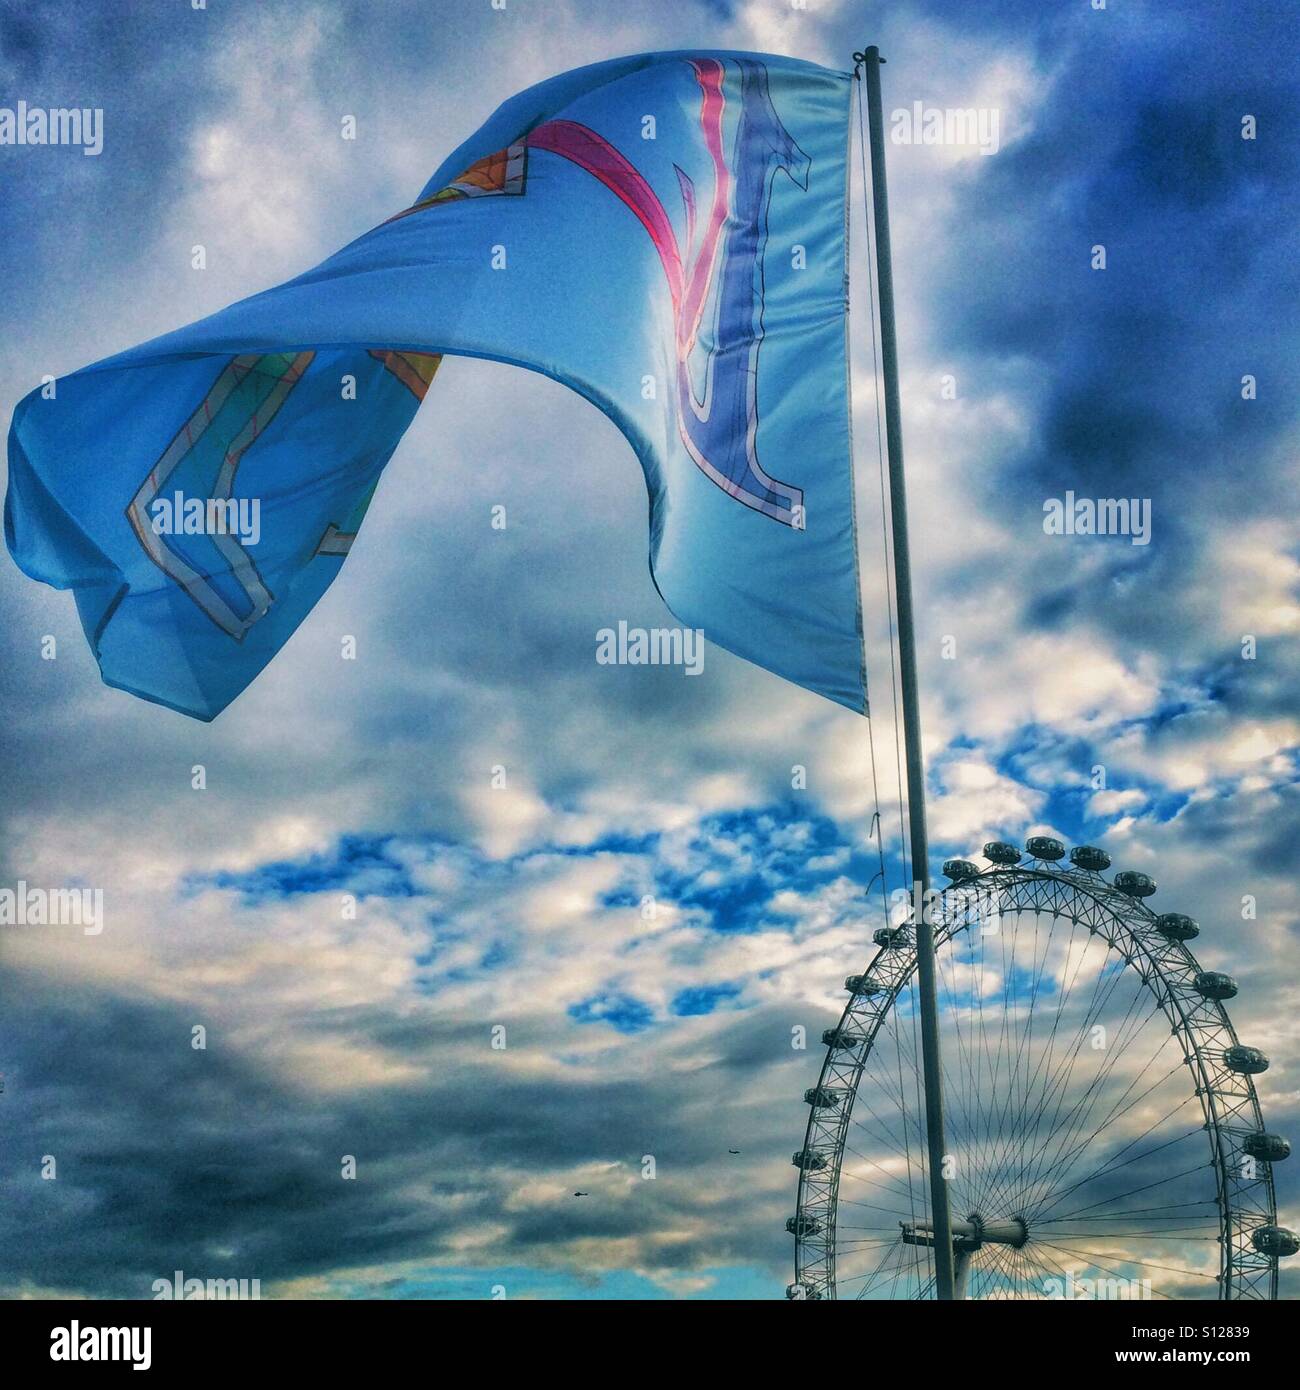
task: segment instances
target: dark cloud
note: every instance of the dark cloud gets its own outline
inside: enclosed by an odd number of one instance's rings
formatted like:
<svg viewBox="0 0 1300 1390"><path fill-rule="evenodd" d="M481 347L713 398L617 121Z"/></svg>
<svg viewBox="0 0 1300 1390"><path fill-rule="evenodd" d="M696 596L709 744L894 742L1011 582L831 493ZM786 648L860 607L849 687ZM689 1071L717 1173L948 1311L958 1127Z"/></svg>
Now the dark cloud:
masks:
<svg viewBox="0 0 1300 1390"><path fill-rule="evenodd" d="M475 1265L489 1275L534 1260L547 1265L567 1242L593 1242L588 1257L601 1265L600 1244L624 1242L659 1269L693 1271L731 1262L759 1262L777 1278L784 1247L778 1219L763 1194L719 1189L728 1146L744 1149L743 1171L760 1172L788 1159L790 1114L759 1101L719 1106L716 1087L731 1073L752 1081L768 1069L794 1087L785 1020L747 1016L710 1042L722 1058L707 1074L629 1075L603 1082L584 1075L518 1073L487 1046L486 1027L453 1022L431 1010L404 1024L385 1014L345 1019L356 1035L429 1066L427 1082L305 1093L276 1076L275 1055L233 1049L215 1020L204 1052L190 1048L194 1011L12 971L3 985L8 1115L0 1155L10 1197L4 1208L0 1286L59 1288L110 1297L147 1297L153 1280L180 1268L197 1277L284 1280L390 1263L418 1262L436 1289L439 1266ZM533 1030L549 1033L550 1020L510 1020L514 1046L528 1051ZM653 1236L684 1223L699 1234L661 1249ZM478 1221L498 1234L466 1251L459 1238ZM537 1181L547 1188L534 1204L513 1201L512 1191ZM38 1167L46 1153L57 1159L57 1179L41 1180ZM570 1196L578 1169L593 1200L577 1202ZM644 1155L653 1154L659 1171L652 1181L639 1176ZM355 1182L339 1177L347 1153L358 1160ZM453 1052L458 1066L442 1068L437 1059ZM342 1021L320 1018L322 1032Z"/></svg>

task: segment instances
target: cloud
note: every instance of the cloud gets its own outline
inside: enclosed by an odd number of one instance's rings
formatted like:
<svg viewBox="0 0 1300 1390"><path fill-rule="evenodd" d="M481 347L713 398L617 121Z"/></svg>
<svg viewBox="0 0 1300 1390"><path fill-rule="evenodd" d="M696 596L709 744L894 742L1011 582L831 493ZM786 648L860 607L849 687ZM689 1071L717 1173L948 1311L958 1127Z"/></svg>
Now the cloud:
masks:
<svg viewBox="0 0 1300 1390"><path fill-rule="evenodd" d="M873 726L710 648L703 676L595 665L594 633L613 619L664 621L646 571L645 487L629 448L605 418L555 383L487 362L448 361L387 474L342 578L263 677L214 726L199 726L99 686L69 598L1 572L0 688L6 709L4 880L103 886L105 934L2 929L5 1104L0 1282L8 1291L141 1295L162 1273L262 1277L268 1292L314 1296L559 1296L767 1296L786 1281L802 1094L883 915L876 833L890 890L902 880L900 814L859 192L854 197L853 351L860 525ZM1240 979L1232 1010L1240 1035L1274 1058L1259 1086L1270 1128L1295 1131L1297 901L1291 876L1297 736L1291 407L1280 384L1296 345L1276 302L1292 290L1294 148L1279 137L1295 84L1258 55L1265 19L1054 11L1037 4L953 7L919 3L878 19L890 104L997 105L1006 121L997 156L891 145L890 173L933 858L1038 831L1096 841L1160 881L1159 905L1200 918L1199 959ZM0 392L11 407L45 370L62 372L302 269L398 206L501 98L551 72L637 49L726 45L781 50L844 67L863 38L853 6L626 7L613 17L575 1L538 10L386 5L359 32L336 4L289 4L221 30L213 13L78 22L3 16L2 60L29 93L102 92L108 118L103 160L15 164L0 219L0 257L14 330L0 347ZM1152 498L1153 542L1044 535L1041 502L1064 491ZM1239 141L1243 91L1260 116L1260 142ZM1224 61L1193 73L1180 56L1191 43ZM339 634L358 635L358 661L339 662ZM187 263L199 240L213 253L202 278ZM1111 252L1105 275L1087 268L1098 238ZM1278 1191L1294 1214L1294 1178L1282 1166Z"/></svg>

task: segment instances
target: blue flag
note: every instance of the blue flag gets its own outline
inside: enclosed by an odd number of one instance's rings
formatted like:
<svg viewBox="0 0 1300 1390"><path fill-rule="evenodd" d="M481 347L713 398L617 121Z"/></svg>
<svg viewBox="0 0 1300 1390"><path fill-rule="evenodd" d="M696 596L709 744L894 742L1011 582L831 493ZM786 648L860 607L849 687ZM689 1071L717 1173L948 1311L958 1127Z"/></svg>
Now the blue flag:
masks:
<svg viewBox="0 0 1300 1390"><path fill-rule="evenodd" d="M309 272L193 324L32 391L16 408L9 436L8 548L27 575L72 591L105 682L201 719L211 719L246 687L304 619L341 567L383 471L446 354L478 356L529 367L571 386L613 419L640 458L650 499L650 572L671 611L710 640L794 682L863 712L866 700L854 528L846 333L849 75L791 59L731 53L637 55L564 74L515 96L445 162L415 201Z"/></svg>

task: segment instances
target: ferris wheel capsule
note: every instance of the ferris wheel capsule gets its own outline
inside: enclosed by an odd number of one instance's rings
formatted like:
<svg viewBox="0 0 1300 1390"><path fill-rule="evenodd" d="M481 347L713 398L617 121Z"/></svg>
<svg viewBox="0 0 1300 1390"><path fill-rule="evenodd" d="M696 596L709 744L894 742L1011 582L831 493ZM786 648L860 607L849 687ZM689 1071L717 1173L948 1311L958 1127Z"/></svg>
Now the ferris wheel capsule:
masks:
<svg viewBox="0 0 1300 1390"><path fill-rule="evenodd" d="M885 948L891 948L903 945L907 940L905 928L901 927L883 927L875 930L873 934L873 940L878 947Z"/></svg>
<svg viewBox="0 0 1300 1390"><path fill-rule="evenodd" d="M1031 857L1044 861L1056 861L1062 859L1065 854L1065 846L1061 841L1053 837L1042 835L1028 837L1026 844L1026 850Z"/></svg>
<svg viewBox="0 0 1300 1390"><path fill-rule="evenodd" d="M1136 871L1121 871L1115 875L1113 882L1116 889L1128 896L1136 898L1145 898L1157 892L1157 883L1149 875Z"/></svg>
<svg viewBox="0 0 1300 1390"><path fill-rule="evenodd" d="M1300 1251L1300 1239L1292 1230L1279 1226L1270 1225L1257 1228L1251 1235L1252 1244L1256 1251L1272 1257L1289 1257Z"/></svg>
<svg viewBox="0 0 1300 1390"><path fill-rule="evenodd" d="M1101 872L1110 866L1112 857L1104 850L1094 846L1075 846L1070 852L1070 862L1080 869L1092 872Z"/></svg>
<svg viewBox="0 0 1300 1390"><path fill-rule="evenodd" d="M816 1171L825 1167L828 1161L826 1153L822 1151L803 1149L794 1153L792 1157L792 1164L804 1171Z"/></svg>
<svg viewBox="0 0 1300 1390"><path fill-rule="evenodd" d="M1196 938L1200 931L1199 924L1191 917L1178 913L1168 913L1158 916L1155 929L1168 940L1183 942Z"/></svg>
<svg viewBox="0 0 1300 1390"><path fill-rule="evenodd" d="M840 1027L825 1030L822 1035L822 1043L825 1047L835 1049L851 1049L861 1044L864 1040L862 1036Z"/></svg>
<svg viewBox="0 0 1300 1390"><path fill-rule="evenodd" d="M1291 1144L1286 1138L1279 1134L1260 1132L1245 1136L1241 1146L1243 1152L1259 1161L1274 1162L1282 1161L1289 1157L1291 1152Z"/></svg>
<svg viewBox="0 0 1300 1390"><path fill-rule="evenodd" d="M1006 842L994 841L985 844L982 852L984 857L994 864L1009 866L1019 863L1021 857L1021 851L1011 844Z"/></svg>
<svg viewBox="0 0 1300 1390"><path fill-rule="evenodd" d="M822 1228L822 1222L816 1218L804 1215L796 1215L786 1219L786 1231L801 1238L819 1233Z"/></svg>
<svg viewBox="0 0 1300 1390"><path fill-rule="evenodd" d="M887 992L887 986L880 982L875 980L868 974L854 974L846 978L844 987L852 995L862 997L872 997Z"/></svg>
<svg viewBox="0 0 1300 1390"><path fill-rule="evenodd" d="M1238 1044L1226 1049L1223 1055L1225 1064L1229 1070L1237 1074L1252 1075L1259 1074L1267 1070L1270 1064L1266 1055L1259 1048Z"/></svg>
<svg viewBox="0 0 1300 1390"><path fill-rule="evenodd" d="M1226 973L1214 971L1203 971L1196 974L1193 981L1194 987L1201 996L1207 1000L1222 1001L1235 997L1239 991L1236 980Z"/></svg>
<svg viewBox="0 0 1300 1390"><path fill-rule="evenodd" d="M814 1109L828 1109L837 1107L843 1098L843 1093L833 1088L819 1086L807 1089L804 1093L804 1102Z"/></svg>
<svg viewBox="0 0 1300 1390"><path fill-rule="evenodd" d="M822 1295L813 1285L801 1282L795 1282L786 1286L785 1294L788 1301L808 1301L821 1299Z"/></svg>
<svg viewBox="0 0 1300 1390"><path fill-rule="evenodd" d="M979 876L980 870L974 863L963 859L951 859L944 862L943 867L943 874L954 883L959 883L970 879Z"/></svg>

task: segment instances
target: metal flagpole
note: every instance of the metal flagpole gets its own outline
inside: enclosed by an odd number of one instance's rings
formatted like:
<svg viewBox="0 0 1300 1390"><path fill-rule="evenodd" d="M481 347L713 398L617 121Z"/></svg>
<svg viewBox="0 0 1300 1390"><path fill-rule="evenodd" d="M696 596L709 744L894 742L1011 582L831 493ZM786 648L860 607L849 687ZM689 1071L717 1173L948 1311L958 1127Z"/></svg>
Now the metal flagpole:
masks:
<svg viewBox="0 0 1300 1390"><path fill-rule="evenodd" d="M913 926L915 937L937 1299L950 1300L955 1297L951 1218L944 1167L945 1146L933 933L925 908L929 889L928 852L911 578L901 431L901 416L885 165L885 154L878 47L870 46L859 57L864 67L868 109L872 192L874 216L891 521L893 539L910 840L913 875Z"/></svg>

